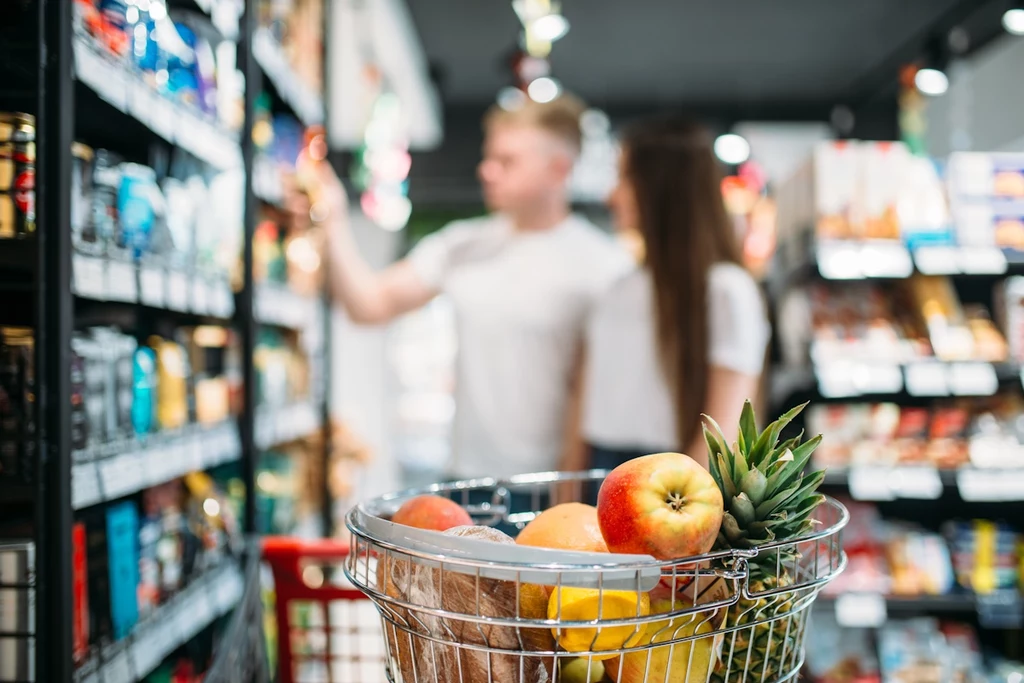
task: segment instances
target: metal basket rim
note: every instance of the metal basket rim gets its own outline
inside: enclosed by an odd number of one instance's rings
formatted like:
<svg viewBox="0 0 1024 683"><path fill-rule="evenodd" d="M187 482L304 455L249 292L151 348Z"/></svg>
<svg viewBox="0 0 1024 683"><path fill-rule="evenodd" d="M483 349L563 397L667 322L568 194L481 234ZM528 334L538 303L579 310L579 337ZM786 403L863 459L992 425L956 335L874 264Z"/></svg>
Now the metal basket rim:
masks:
<svg viewBox="0 0 1024 683"><path fill-rule="evenodd" d="M504 479L490 477L437 483L382 495L359 503L346 514L346 526L353 536L361 538L383 548L414 557L454 565L507 569L511 571L530 569L546 569L571 572L580 571L623 570L627 571L697 565L722 559L751 560L762 552L802 543L814 542L837 534L848 524L850 517L848 509L834 497L825 495L821 504L837 511L838 519L828 526L797 537L768 543L746 549L733 549L711 552L695 556L665 560L638 561L633 563L595 563L581 564L559 563L499 562L469 559L419 551L405 547L391 540L382 539L357 524L356 515L361 514L379 517L370 510L370 506L406 499L419 495L484 487L494 487L499 490L511 486L593 480L605 477L610 470L588 470L580 472L545 472L520 475Z"/></svg>

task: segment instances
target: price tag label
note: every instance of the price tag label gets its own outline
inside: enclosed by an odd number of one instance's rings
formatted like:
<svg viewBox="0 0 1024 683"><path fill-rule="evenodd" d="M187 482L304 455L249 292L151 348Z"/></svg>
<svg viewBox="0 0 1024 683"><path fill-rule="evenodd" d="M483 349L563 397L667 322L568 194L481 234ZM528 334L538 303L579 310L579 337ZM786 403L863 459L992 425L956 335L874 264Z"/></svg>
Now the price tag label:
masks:
<svg viewBox="0 0 1024 683"><path fill-rule="evenodd" d="M885 598L881 595L876 593L846 593L837 597L835 604L836 621L841 626L849 628L876 628L881 626L887 621L887 611Z"/></svg>
<svg viewBox="0 0 1024 683"><path fill-rule="evenodd" d="M140 80L132 78L128 80L128 109L131 115L147 126L152 129L151 120L152 112L153 108L152 104L157 95L147 84Z"/></svg>
<svg viewBox="0 0 1024 683"><path fill-rule="evenodd" d="M190 612L192 616L191 631L188 635L189 638L193 637L204 628L213 622L218 615L215 614L206 586L203 586L201 591L198 586L195 594L195 598L191 604L192 608Z"/></svg>
<svg viewBox="0 0 1024 683"><path fill-rule="evenodd" d="M187 608L180 596L163 605L153 619L160 623L164 638L164 647L165 657L185 641L181 627L181 613Z"/></svg>
<svg viewBox="0 0 1024 683"><path fill-rule="evenodd" d="M209 286L206 280L202 277L198 277L193 280L192 297L192 311L199 315L205 315L209 313L210 309L210 293Z"/></svg>
<svg viewBox="0 0 1024 683"><path fill-rule="evenodd" d="M153 671L173 649L176 646L169 643L161 628L152 620L148 625L138 628L134 637L133 654L135 664L140 675Z"/></svg>
<svg viewBox="0 0 1024 683"><path fill-rule="evenodd" d="M957 484L960 495L963 500L969 502L993 502L1016 501L1024 500L1024 470L1009 470L969 468L963 468L957 472Z"/></svg>
<svg viewBox="0 0 1024 683"><path fill-rule="evenodd" d="M222 615L234 608L242 597L244 585L239 570L233 566L229 566L219 577L214 588L215 598L219 611Z"/></svg>
<svg viewBox="0 0 1024 683"><path fill-rule="evenodd" d="M100 259L75 253L72 260L73 278L73 286L76 294L85 298L100 300L104 300L106 295L106 287L104 262Z"/></svg>
<svg viewBox="0 0 1024 683"><path fill-rule="evenodd" d="M998 391L999 383L994 367L988 363L976 362L950 363L948 371L948 381L951 393L958 396L992 396Z"/></svg>
<svg viewBox="0 0 1024 683"><path fill-rule="evenodd" d="M861 248L859 256L862 264L861 269L865 277L874 278L908 278L913 272L913 262L909 251L902 243L893 241L866 242Z"/></svg>
<svg viewBox="0 0 1024 683"><path fill-rule="evenodd" d="M856 500L867 501L890 501L896 498L895 492L889 478L892 471L888 468L870 467L858 467L850 469L848 485L851 496Z"/></svg>
<svg viewBox="0 0 1024 683"><path fill-rule="evenodd" d="M175 618L176 625L175 629L181 636L182 642L186 642L192 638L204 626L198 620L197 607L198 609L198 601L195 597L195 593L189 593L182 601L180 608L176 611Z"/></svg>
<svg viewBox="0 0 1024 683"><path fill-rule="evenodd" d="M106 290L108 300L134 303L138 298L136 271L133 264L121 261L112 260L107 263L107 281Z"/></svg>
<svg viewBox="0 0 1024 683"><path fill-rule="evenodd" d="M174 140L177 126L178 113L174 104L165 98L158 95L152 102L152 110L150 120L150 126L158 135L167 140L173 142Z"/></svg>
<svg viewBox="0 0 1024 683"><path fill-rule="evenodd" d="M899 498L908 499L933 500L941 497L944 487L938 472L934 467L924 466L909 466L894 468L889 478L893 489Z"/></svg>
<svg viewBox="0 0 1024 683"><path fill-rule="evenodd" d="M1008 267L1007 259L1001 249L994 247L961 247L959 252L960 270L967 274L1002 274L1006 272Z"/></svg>
<svg viewBox="0 0 1024 683"><path fill-rule="evenodd" d="M913 396L948 396L950 392L948 381L946 364L936 362L921 362L908 365L905 370L906 377L905 382L908 393Z"/></svg>
<svg viewBox="0 0 1024 683"><path fill-rule="evenodd" d="M948 275L960 273L958 251L956 247L948 245L937 245L935 246L923 246L916 249L914 253L914 260L918 269L922 274L931 275Z"/></svg>
<svg viewBox="0 0 1024 683"><path fill-rule="evenodd" d="M144 485L144 480L138 457L135 453L128 453L100 461L98 465L101 482L105 496L110 500L141 489Z"/></svg>
<svg viewBox="0 0 1024 683"><path fill-rule="evenodd" d="M72 683L103 683L99 677L100 673L100 663L97 655L93 652L83 661L79 664L73 673Z"/></svg>
<svg viewBox="0 0 1024 683"><path fill-rule="evenodd" d="M187 312L189 308L189 294L188 279L185 274L179 271L172 271L168 273L167 286L167 305L170 309L181 312Z"/></svg>
<svg viewBox="0 0 1024 683"><path fill-rule="evenodd" d="M101 58L97 63L101 65L95 83L91 84L100 97L122 112L129 113L129 86L127 72L119 65L112 64Z"/></svg>
<svg viewBox="0 0 1024 683"><path fill-rule="evenodd" d="M164 308L166 305L166 290L167 288L165 274L163 270L159 268L151 266L143 266L140 270L139 278L140 282L140 299L143 304L157 308Z"/></svg>
<svg viewBox="0 0 1024 683"><path fill-rule="evenodd" d="M1024 624L1024 605L1019 591L1015 589L1002 589L989 593L976 595L976 601L979 623L983 628L996 629L1020 629Z"/></svg>
<svg viewBox="0 0 1024 683"><path fill-rule="evenodd" d="M102 501L102 497L99 476L95 463L75 464L72 469L72 509L79 510Z"/></svg>
<svg viewBox="0 0 1024 683"><path fill-rule="evenodd" d="M130 660L130 650L123 647L118 647L117 649L109 648L104 652L103 658L105 663L102 669L102 678L105 683L134 683L135 679L132 664Z"/></svg>

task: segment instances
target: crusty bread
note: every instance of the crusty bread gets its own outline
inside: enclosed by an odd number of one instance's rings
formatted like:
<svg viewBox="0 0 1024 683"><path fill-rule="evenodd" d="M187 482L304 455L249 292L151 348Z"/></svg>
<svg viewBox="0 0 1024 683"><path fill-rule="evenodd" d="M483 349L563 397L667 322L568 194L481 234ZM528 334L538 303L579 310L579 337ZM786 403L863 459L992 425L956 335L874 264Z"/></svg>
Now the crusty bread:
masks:
<svg viewBox="0 0 1024 683"><path fill-rule="evenodd" d="M404 683L550 683L552 679L553 657L528 656L528 652L553 651L554 642L549 629L489 625L460 619L456 616L439 617L395 606L386 606L385 633L391 658L392 676ZM458 615L516 618L545 619L547 599L542 587L524 584L517 591L515 582L487 578L429 567L403 559L390 557L379 559L377 570L378 589L392 598ZM514 545L512 537L488 527L464 526L447 530L446 534ZM463 647L458 645L485 647L491 651Z"/></svg>

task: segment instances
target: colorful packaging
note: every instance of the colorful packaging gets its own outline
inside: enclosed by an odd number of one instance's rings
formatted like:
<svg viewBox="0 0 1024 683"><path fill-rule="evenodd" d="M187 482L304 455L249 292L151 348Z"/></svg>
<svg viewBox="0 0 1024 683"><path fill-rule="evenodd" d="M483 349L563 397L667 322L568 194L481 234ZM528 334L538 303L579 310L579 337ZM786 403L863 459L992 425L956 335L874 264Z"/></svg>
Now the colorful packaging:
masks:
<svg viewBox="0 0 1024 683"><path fill-rule="evenodd" d="M134 432L137 436L150 433L154 428L155 400L157 376L156 361L156 355L152 349L143 346L134 351L133 362L132 423Z"/></svg>
<svg viewBox="0 0 1024 683"><path fill-rule="evenodd" d="M35 118L30 114L0 112L0 238L19 238L34 234L36 225L35 192Z"/></svg>
<svg viewBox="0 0 1024 683"><path fill-rule="evenodd" d="M71 554L72 564L72 628L73 632L72 649L73 658L77 661L84 659L88 653L90 640L89 621L87 542L86 525L82 522L76 522L72 528Z"/></svg>
<svg viewBox="0 0 1024 683"><path fill-rule="evenodd" d="M96 234L96 239L102 252L117 249L117 244L123 244L123 238L119 237L118 212L118 196L121 185L121 158L114 153L104 149L96 149L92 170L91 225Z"/></svg>
<svg viewBox="0 0 1024 683"><path fill-rule="evenodd" d="M139 583L138 514L134 502L127 501L122 503L111 505L107 511L107 544L110 596L111 620L114 638L118 640L127 636L138 621L139 616L137 592Z"/></svg>
<svg viewBox="0 0 1024 683"><path fill-rule="evenodd" d="M92 167L94 156L93 150L84 144L76 142L72 147L72 188L71 213L72 245L78 251L85 253L94 253L98 247L98 242L96 230L91 219Z"/></svg>
<svg viewBox="0 0 1024 683"><path fill-rule="evenodd" d="M189 416L187 378L187 357L182 347L177 343L157 337L152 337L149 345L154 350L157 361L157 409L158 423L161 429L171 430L183 428L188 422Z"/></svg>
<svg viewBox="0 0 1024 683"><path fill-rule="evenodd" d="M0 327L0 399L0 432L0 477L16 477L25 482L32 481L36 441L34 337L30 328Z"/></svg>
<svg viewBox="0 0 1024 683"><path fill-rule="evenodd" d="M130 250L136 258L148 251L156 214L155 205L159 191L156 181L155 171L151 168L137 164L127 163L121 165L121 180L118 193L118 202L117 206L120 223L120 239L118 246Z"/></svg>

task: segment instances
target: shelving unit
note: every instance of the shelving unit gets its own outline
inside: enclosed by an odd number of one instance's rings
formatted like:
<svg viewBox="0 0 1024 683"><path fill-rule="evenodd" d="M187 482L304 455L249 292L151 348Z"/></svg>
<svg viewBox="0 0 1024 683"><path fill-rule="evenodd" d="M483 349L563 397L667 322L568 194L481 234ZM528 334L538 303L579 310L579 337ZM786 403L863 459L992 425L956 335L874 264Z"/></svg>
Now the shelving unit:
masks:
<svg viewBox="0 0 1024 683"><path fill-rule="evenodd" d="M324 122L324 99L293 74L281 46L257 22L259 0L166 0L168 10L203 11L224 40L237 43L237 65L245 79L242 129L229 131L215 116L165 95L126 63L102 52L76 24L77 3L60 0L21 0L5 10L0 35L0 111L25 112L35 117L35 232L15 239L0 239L0 296L11 303L0 316L0 325L31 328L34 389L30 429L14 472L6 460L0 467L0 548L13 539L26 543L36 572L28 585L35 607L30 629L13 635L26 642L27 662L18 661L18 683L69 681L80 683L127 683L142 680L187 642L214 640L210 631L226 626L208 679L236 682L267 680L265 656L252 637L252 623L260 624L259 544L196 570L120 636L96 639L83 654L80 626L84 581L72 537L82 519L102 518L115 506L142 498L143 492L194 473L227 468L242 482L241 531L249 537L256 531L255 476L260 449L319 432L329 436L327 300L255 282L253 241L260 201L281 210L285 194L281 174L257 154L253 133L256 97L265 86L276 93L275 107L291 108L305 125ZM75 162L71 146L78 140L112 150L131 162L185 153L202 173L245 173L238 269L79 249L72 236ZM176 427L76 446L73 370L72 338L82 327L97 325L129 326L140 338L144 331L199 326L224 327L239 338L239 412L224 419L194 419ZM313 369L322 381L306 399L282 407L256 406L255 351L259 325L273 325L303 336L303 343L317 353ZM324 529L330 531L330 500L325 498ZM246 653L245 667L238 666L237 653Z"/></svg>
<svg viewBox="0 0 1024 683"><path fill-rule="evenodd" d="M1001 329L1007 354L1003 360L966 325L968 306L982 307L998 323L996 286L1002 279L1024 274L1024 260L1018 250L984 245L986 236L953 221L949 237L936 226L926 235L902 227L884 188L875 187L869 198L866 166L851 171L851 165L900 161L887 145L880 151L838 143L833 150L823 149L778 191L780 240L773 268L765 283L775 323L777 356L771 371L770 403L776 415L798 402L812 402L795 428L824 433L821 458L811 466L826 469L822 490L858 506L844 540L852 565L835 587L836 595L822 595L814 609L832 614L839 628L880 629L890 621L923 617L969 623L987 648L1016 659L1023 653L1009 633L1024 626L1024 601L1019 586L1005 588L1006 574L965 575L964 564L982 566L975 554L982 534L1004 534L1000 520L1024 532L1024 444L1010 426L1015 396L1022 394L1022 365L1009 341L1016 330ZM842 187L844 202L838 202L828 179L847 169L857 181ZM956 325L969 329L953 353L940 334ZM836 238L843 230L867 232L891 232L884 238ZM950 290L960 317L954 319L942 295ZM987 555L991 563L1004 562L1003 546ZM920 570L923 556L936 573ZM948 520L965 520L963 525L947 525ZM937 194L956 196L951 187Z"/></svg>

